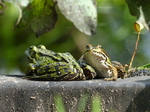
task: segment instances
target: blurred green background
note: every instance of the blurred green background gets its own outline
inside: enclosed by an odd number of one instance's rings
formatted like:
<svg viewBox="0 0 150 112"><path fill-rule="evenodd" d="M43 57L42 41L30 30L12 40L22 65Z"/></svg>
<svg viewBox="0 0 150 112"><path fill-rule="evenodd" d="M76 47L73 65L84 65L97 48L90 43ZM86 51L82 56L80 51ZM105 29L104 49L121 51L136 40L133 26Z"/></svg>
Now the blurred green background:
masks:
<svg viewBox="0 0 150 112"><path fill-rule="evenodd" d="M4 13L0 18L0 52L1 50L0 57L0 74L7 74L11 75L24 74L26 67L28 63L24 53L27 48L32 45L36 45L44 44L47 48L52 50L56 52L70 52L77 60L82 55L85 50L85 46L90 43L94 46L101 44L113 61L114 60L118 61L124 64L129 64L134 48L135 42L137 38L137 34L134 29L133 25L136 20L136 18L130 15L126 2L123 0L97 0L98 12L98 22L97 33L92 36L87 36L77 30L72 23L67 20L63 15L59 13L59 18L57 23L52 31L43 35L38 38L37 39L35 35L29 27L24 28L20 28L13 30L13 26L17 20L18 12L16 8L12 4L6 3L7 7L4 12ZM150 54L148 50L150 46L149 43L150 40L148 31L144 30L141 35L141 39L139 43L138 50L134 61L132 66L137 67L147 63L150 61Z"/></svg>

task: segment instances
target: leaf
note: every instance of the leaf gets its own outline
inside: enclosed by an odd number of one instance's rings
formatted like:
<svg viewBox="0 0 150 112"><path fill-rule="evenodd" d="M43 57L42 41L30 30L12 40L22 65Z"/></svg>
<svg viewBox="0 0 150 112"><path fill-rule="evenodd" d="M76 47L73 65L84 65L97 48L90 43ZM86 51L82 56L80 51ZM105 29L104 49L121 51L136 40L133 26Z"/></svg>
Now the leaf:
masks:
<svg viewBox="0 0 150 112"><path fill-rule="evenodd" d="M54 28L54 26L57 20L57 13L55 9L55 7L56 1L57 1L59 9L64 15L67 19L74 23L74 24L80 31L86 33L84 34L90 35L94 34L96 32L97 20L97 16L96 1L94 0L18 0L3 0L10 3L11 3L16 6L19 12L18 20L16 25L19 27L30 26L32 30L36 33L37 36L39 36L49 31Z"/></svg>
<svg viewBox="0 0 150 112"><path fill-rule="evenodd" d="M146 64L142 66L138 67L138 69L142 69L149 68L150 67L150 63L149 63L147 64Z"/></svg>
<svg viewBox="0 0 150 112"><path fill-rule="evenodd" d="M127 4L128 4L129 10L131 14L132 15L137 17L137 21L135 21L139 24L141 24L148 30L150 30L150 0L126 0Z"/></svg>
<svg viewBox="0 0 150 112"><path fill-rule="evenodd" d="M16 21L16 25L18 25L22 17L22 8L26 7L29 3L29 0L18 0L20 1L16 0L4 0L2 1L8 2L14 5L17 9L19 13L17 23Z"/></svg>
<svg viewBox="0 0 150 112"><path fill-rule="evenodd" d="M53 29L55 24L57 20L57 14L55 8L55 3L51 0L33 0L31 4L27 7L23 9L23 16L21 21L18 26L21 27L25 26L30 25L32 30L36 33L36 36L39 36L45 33L51 31L49 30Z"/></svg>
<svg viewBox="0 0 150 112"><path fill-rule="evenodd" d="M5 8L5 4L3 3L4 2L0 0L0 15L4 14L3 13Z"/></svg>
<svg viewBox="0 0 150 112"><path fill-rule="evenodd" d="M94 34L96 32L97 20L97 13L96 4L95 0L57 0L58 6L58 7L63 15L75 25L80 31L86 33L84 34L90 35Z"/></svg>

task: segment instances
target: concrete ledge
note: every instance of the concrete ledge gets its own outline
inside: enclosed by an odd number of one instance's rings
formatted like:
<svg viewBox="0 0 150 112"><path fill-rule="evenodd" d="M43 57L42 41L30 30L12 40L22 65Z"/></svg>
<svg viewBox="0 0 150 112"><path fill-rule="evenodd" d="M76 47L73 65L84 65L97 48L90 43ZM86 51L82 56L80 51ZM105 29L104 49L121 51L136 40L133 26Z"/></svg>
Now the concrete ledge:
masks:
<svg viewBox="0 0 150 112"><path fill-rule="evenodd" d="M150 76L140 76L124 79L120 79L116 82L112 81L107 82L100 79L89 80L83 81L31 81L23 79L19 77L0 76L0 112L56 112L54 111L61 112L102 112L100 111L107 112L150 112Z"/></svg>

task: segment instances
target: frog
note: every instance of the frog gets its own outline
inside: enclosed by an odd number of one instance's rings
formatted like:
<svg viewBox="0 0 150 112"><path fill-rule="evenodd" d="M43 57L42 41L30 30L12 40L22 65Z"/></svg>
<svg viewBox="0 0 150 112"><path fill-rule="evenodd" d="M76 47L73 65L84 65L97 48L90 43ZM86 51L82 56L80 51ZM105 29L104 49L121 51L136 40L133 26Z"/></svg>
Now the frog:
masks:
<svg viewBox="0 0 150 112"><path fill-rule="evenodd" d="M86 47L86 49L84 53L81 57L80 60L84 60L84 62L90 65L97 73L97 77L99 78L103 77L105 81L117 81L118 76L119 77L124 78L124 75L126 71L125 70L124 66L119 62L115 61L111 61L111 59L110 58L101 45L96 45L98 46L94 47L90 44L89 43Z"/></svg>
<svg viewBox="0 0 150 112"><path fill-rule="evenodd" d="M40 46L30 46L25 52L25 54L27 58L29 63L27 66L26 74L25 78L27 79L36 80L47 80L62 81L83 80L92 79L96 76L96 72L95 71L91 66L84 64L80 65L74 58L71 54L67 52L65 53L55 52L51 50L45 49L47 48L43 45L38 45Z"/></svg>

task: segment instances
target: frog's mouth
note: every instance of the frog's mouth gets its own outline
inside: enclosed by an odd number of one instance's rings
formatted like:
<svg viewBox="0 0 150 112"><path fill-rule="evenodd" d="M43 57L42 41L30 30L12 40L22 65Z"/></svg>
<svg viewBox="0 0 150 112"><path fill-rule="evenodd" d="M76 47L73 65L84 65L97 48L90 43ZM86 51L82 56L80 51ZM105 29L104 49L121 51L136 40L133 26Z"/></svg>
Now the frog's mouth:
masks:
<svg viewBox="0 0 150 112"><path fill-rule="evenodd" d="M27 61L31 60L31 57L28 51L25 51L26 58L29 60Z"/></svg>

